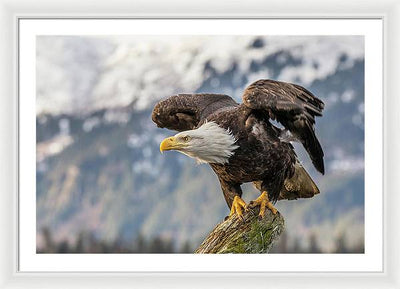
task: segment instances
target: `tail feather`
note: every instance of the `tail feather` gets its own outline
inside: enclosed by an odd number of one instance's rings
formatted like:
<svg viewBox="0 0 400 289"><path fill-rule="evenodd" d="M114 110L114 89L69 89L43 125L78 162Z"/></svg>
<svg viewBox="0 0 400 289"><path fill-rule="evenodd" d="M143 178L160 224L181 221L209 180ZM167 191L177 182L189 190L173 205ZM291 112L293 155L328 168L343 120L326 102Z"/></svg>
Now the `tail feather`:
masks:
<svg viewBox="0 0 400 289"><path fill-rule="evenodd" d="M295 165L295 170L294 174L290 179L286 179L283 187L280 193L279 199L286 199L290 200L300 198L310 198L317 194L321 193L320 192L317 186L305 169L301 165L298 161Z"/></svg>

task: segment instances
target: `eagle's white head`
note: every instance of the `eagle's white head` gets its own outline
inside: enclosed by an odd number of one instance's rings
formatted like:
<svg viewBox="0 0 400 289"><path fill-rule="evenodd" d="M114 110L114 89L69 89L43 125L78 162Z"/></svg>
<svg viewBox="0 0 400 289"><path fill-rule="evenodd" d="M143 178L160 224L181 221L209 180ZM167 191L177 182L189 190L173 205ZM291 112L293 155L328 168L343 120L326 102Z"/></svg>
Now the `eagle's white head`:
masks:
<svg viewBox="0 0 400 289"><path fill-rule="evenodd" d="M220 127L216 123L211 121L212 122L207 122L198 128L193 130L184 131L163 140L160 145L160 151L162 152L168 150L175 150L196 159L198 163L212 163L223 164L228 163L230 157L234 154L234 150L239 147L235 144L236 140L230 131Z"/></svg>

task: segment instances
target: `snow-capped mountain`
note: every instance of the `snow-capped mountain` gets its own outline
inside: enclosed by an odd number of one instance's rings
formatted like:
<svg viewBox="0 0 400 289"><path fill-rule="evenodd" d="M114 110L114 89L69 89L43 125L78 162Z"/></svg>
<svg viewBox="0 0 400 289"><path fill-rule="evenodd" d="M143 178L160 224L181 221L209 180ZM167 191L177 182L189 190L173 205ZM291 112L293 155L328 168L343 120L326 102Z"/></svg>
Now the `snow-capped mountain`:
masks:
<svg viewBox="0 0 400 289"><path fill-rule="evenodd" d="M72 37L40 36L37 42L37 113L87 113L97 109L125 106L135 101L135 109L146 109L162 97L181 92L193 92L201 88L205 81L210 81L211 88L220 89L218 77L212 77L213 72L218 76L235 69L232 80L233 86L221 88L239 100L245 85L261 78L275 78L284 81L295 82L307 86L318 80L322 80L339 70L352 67L357 60L363 59L364 53L363 38L358 36L336 38L324 36L317 37L283 36L258 37L250 36L157 36L114 37ZM265 62L270 57L276 57L275 67L271 67Z"/></svg>

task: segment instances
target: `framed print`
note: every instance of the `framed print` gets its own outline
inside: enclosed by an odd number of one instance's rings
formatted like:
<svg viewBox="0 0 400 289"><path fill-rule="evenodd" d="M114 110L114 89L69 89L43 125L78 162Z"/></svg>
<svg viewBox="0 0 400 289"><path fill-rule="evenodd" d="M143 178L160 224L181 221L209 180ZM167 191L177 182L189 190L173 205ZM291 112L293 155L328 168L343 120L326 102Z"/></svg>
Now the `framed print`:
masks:
<svg viewBox="0 0 400 289"><path fill-rule="evenodd" d="M382 201L371 195L382 188L382 182L371 176L382 175L382 146L372 140L382 136L382 97L373 97L383 91L378 72L382 70L382 21L378 19L367 20L191 19L166 20L144 19L94 20L20 19L20 37L20 113L21 162L20 207L20 270L73 271L91 271L94 266L102 271L253 271L318 271L382 271L382 220L375 215L374 221L364 222L370 212L382 208ZM304 182L321 187L322 193L309 200L279 201L276 206L285 220L285 233L280 236L284 242L273 246L275 254L217 255L196 256L191 254L210 230L228 214L222 198L217 198L218 187L207 166L195 165L187 158L172 153L158 154L159 142L168 136L160 127L174 128L174 123L184 126L187 116L180 118L184 111L201 109L202 101L207 103L205 107L210 110L220 102L209 103L208 95L180 95L162 99L180 92L224 92L240 103L240 91L254 81L262 89L283 91L281 106L285 103L285 93L297 93L286 83L298 83L314 92L306 92L311 100L295 100L313 109L297 114L311 119L317 126L312 138L320 137L325 152L316 141L309 145L311 135L298 136L308 154L298 157L298 165L284 164L303 176L293 181L296 185ZM221 165L225 156L208 152L198 155L195 148L209 137L209 146L223 139L214 128L204 125L194 130L177 128L188 138L200 138L192 148L188 141L183 152L202 162ZM253 177L248 171L270 169L256 161L244 170L252 142L241 138L247 126L229 119L228 131L237 132L227 162L233 165L236 160L246 176ZM257 120L257 111L240 106L213 121L212 114L206 119L215 125L233 115L241 117L243 108ZM277 120L290 126L288 118L298 113L277 108ZM275 146L253 156L260 159L265 154L273 158L280 148ZM109 260L102 268L91 253L112 253L101 256ZM167 108L177 112L172 121L163 119ZM197 196L205 196L214 205L211 209L206 201L203 209ZM292 148L274 160L277 165L284 156L301 150ZM312 158L315 169L300 162L308 156ZM218 177L227 173L226 169L212 166ZM309 253L308 260L316 259L305 264L303 255L292 253ZM36 164L36 181L28 178ZM301 134L307 131L300 126L291 132ZM270 135L265 124L259 135ZM244 178L240 175L231 173L234 182ZM231 185L225 180L221 185L223 191ZM295 23L298 35L289 35ZM259 81L273 77L282 82ZM324 172L324 152L326 173L323 177L314 171ZM31 226L35 227L35 236L28 235ZM276 143L283 147L290 143L283 140ZM36 187L36 196L30 193L29 187ZM238 253L261 253L250 249ZM127 262L133 255L138 262ZM36 83L36 98L31 95ZM241 216L240 209L230 214ZM159 150L167 150L164 141ZM249 201L243 193L241 202ZM335 118L340 112L344 121ZM217 151L230 149L222 145ZM244 261L226 262L232 258ZM197 188L191 187L197 178ZM324 125L324 117L331 120Z"/></svg>
<svg viewBox="0 0 400 289"><path fill-rule="evenodd" d="M75 286L85 278L100 277L105 287L114 278L123 278L122 286L155 275L148 284L200 281L206 286L219 286L223 279L244 277L233 286L242 286L253 277L256 283L270 278L286 287L305 277L318 286L341 275L340 286L377 286L385 281L389 289L397 286L392 257L394 198L390 192L396 178L393 169L397 155L393 147L397 141L387 133L392 129L394 100L387 95L394 88L388 84L393 70L386 60L395 45L388 42L387 29L394 29L386 13L362 17L280 17L249 15L222 17L202 15L193 17L130 15L90 17L86 16L14 15L14 31L4 35L14 36L14 75L13 111L14 125L8 129L14 133L13 163L15 167L11 196L4 196L14 213L13 231L6 246L13 252L11 267L4 269L6 280L23 283L25 278L36 280L56 276ZM367 285L364 276L372 281Z"/></svg>

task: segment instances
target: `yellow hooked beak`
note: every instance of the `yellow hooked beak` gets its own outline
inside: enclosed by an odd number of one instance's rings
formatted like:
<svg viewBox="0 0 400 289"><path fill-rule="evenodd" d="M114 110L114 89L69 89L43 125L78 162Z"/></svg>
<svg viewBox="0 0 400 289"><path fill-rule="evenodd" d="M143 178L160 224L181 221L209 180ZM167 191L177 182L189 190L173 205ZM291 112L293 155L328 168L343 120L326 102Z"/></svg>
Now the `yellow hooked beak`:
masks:
<svg viewBox="0 0 400 289"><path fill-rule="evenodd" d="M184 145L182 143L178 142L176 138L174 137L169 137L165 139L160 143L160 152L162 153L163 151L181 149L179 148L183 148Z"/></svg>

